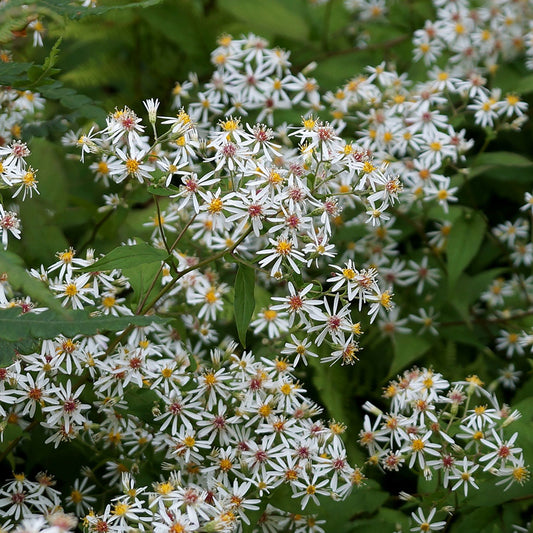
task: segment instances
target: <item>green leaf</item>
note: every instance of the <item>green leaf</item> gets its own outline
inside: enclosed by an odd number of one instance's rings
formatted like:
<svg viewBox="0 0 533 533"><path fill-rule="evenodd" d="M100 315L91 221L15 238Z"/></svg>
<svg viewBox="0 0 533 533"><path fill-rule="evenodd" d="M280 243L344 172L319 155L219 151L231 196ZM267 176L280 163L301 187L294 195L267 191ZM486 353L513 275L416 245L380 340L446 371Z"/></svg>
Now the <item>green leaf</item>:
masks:
<svg viewBox="0 0 533 533"><path fill-rule="evenodd" d="M528 167L533 166L533 161L517 153L502 151L497 152L487 152L479 154L472 162L471 165L474 168L480 166L494 166L517 167Z"/></svg>
<svg viewBox="0 0 533 533"><path fill-rule="evenodd" d="M71 337L81 334L92 335L106 331L120 331L131 325L140 326L146 326L154 322L164 323L166 319L153 316L124 316L120 317L106 316L91 317L89 312L85 310L68 311L67 316L61 316L52 311L44 311L40 313L31 313L21 314L19 308L0 309L0 339L3 349L0 353L0 367L9 364L19 345L31 339L51 339L61 334Z"/></svg>
<svg viewBox="0 0 533 533"><path fill-rule="evenodd" d="M394 339L394 357L389 372L389 376L392 376L402 369L410 365L417 359L423 355L431 346L430 342L422 337L415 335L397 335Z"/></svg>
<svg viewBox="0 0 533 533"><path fill-rule="evenodd" d="M508 270L504 268L495 268L482 272L474 276L469 276L465 273L461 274L454 287L453 293L450 296L450 302L465 321L469 322L470 318L470 307L480 296L482 292L486 290L492 280L493 280Z"/></svg>
<svg viewBox="0 0 533 533"><path fill-rule="evenodd" d="M22 79L26 79L26 72L32 67L32 63L14 63L16 62L6 63L0 62L0 85L11 86L16 86L18 80Z"/></svg>
<svg viewBox="0 0 533 533"><path fill-rule="evenodd" d="M149 291L153 284L154 279L159 273L161 265L161 261L156 262L144 263L131 267L123 268L122 272L128 279L133 290L137 297L137 302Z"/></svg>
<svg viewBox="0 0 533 533"><path fill-rule="evenodd" d="M150 186L147 188L147 192L158 196L165 196L165 197L177 194L179 192L177 188L173 187L154 186Z"/></svg>
<svg viewBox="0 0 533 533"><path fill-rule="evenodd" d="M255 306L254 287L255 289L255 269L244 264L240 264L237 273L235 283L234 312L237 330L241 344L246 347L246 334Z"/></svg>
<svg viewBox="0 0 533 533"><path fill-rule="evenodd" d="M295 40L306 40L308 36L308 27L302 15L298 10L299 4L295 3L287 2L283 0L270 0L267 2L251 2L248 0L221 0L220 7L226 11L231 13L234 17L246 23L247 31L262 33L266 35L277 35L286 37Z"/></svg>
<svg viewBox="0 0 533 533"><path fill-rule="evenodd" d="M167 251L155 248L145 243L128 246L119 246L91 265L79 270L87 272L104 271L108 270L134 268L144 264L157 263L158 265L168 257Z"/></svg>
<svg viewBox="0 0 533 533"><path fill-rule="evenodd" d="M486 226L485 220L481 214L477 212L465 212L462 216L454 222L450 231L447 248L448 283L449 291L455 287L459 277L475 256L479 250L485 234Z"/></svg>
<svg viewBox="0 0 533 533"><path fill-rule="evenodd" d="M19 291L28 296L34 301L44 305L60 313L64 311L58 299L49 290L46 284L29 275L25 268L22 259L17 255L11 252L5 251L0 251L0 273L7 273L9 285L15 290Z"/></svg>

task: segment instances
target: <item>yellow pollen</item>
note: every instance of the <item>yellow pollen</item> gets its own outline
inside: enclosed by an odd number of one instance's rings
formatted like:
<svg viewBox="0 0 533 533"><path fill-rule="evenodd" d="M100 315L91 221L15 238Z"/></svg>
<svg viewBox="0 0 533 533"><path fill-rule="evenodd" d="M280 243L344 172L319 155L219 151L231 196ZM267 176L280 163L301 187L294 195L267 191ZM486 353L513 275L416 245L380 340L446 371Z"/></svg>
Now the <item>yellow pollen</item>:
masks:
<svg viewBox="0 0 533 533"><path fill-rule="evenodd" d="M71 491L70 497L71 501L76 504L81 502L83 501L83 497L82 493L78 490L75 489Z"/></svg>
<svg viewBox="0 0 533 533"><path fill-rule="evenodd" d="M188 435L183 439L183 443L186 447L190 448L194 447L196 441L195 441L194 437Z"/></svg>
<svg viewBox="0 0 533 533"><path fill-rule="evenodd" d="M205 295L205 300L207 304L213 305L218 299L218 298L214 289L212 287Z"/></svg>
<svg viewBox="0 0 533 533"><path fill-rule="evenodd" d="M138 161L133 159L128 159L125 163L127 169L129 174L133 174L137 172L139 170L139 166L140 166Z"/></svg>
<svg viewBox="0 0 533 533"><path fill-rule="evenodd" d="M27 187L30 187L37 183L34 172L30 171L29 171L27 172L26 172L23 178L24 185Z"/></svg>
<svg viewBox="0 0 533 533"><path fill-rule="evenodd" d="M120 502L115 505L113 512L113 514L118 516L122 516L127 513L128 509L129 511L129 506L122 502Z"/></svg>
<svg viewBox="0 0 533 533"><path fill-rule="evenodd" d="M164 495L168 495L170 493L174 490L174 488L172 484L168 482L163 482L165 483L160 483L156 485L155 489L157 493Z"/></svg>
<svg viewBox="0 0 533 533"><path fill-rule="evenodd" d="M353 269L349 268L345 268L347 269L343 269L342 272L343 276L347 279L350 280L354 279L356 275Z"/></svg>
<svg viewBox="0 0 533 533"><path fill-rule="evenodd" d="M389 309L391 308L392 304L391 297L392 299L392 294L388 290L384 292L383 292L380 297L380 303L384 308Z"/></svg>
<svg viewBox="0 0 533 533"><path fill-rule="evenodd" d="M107 174L109 173L109 169L108 164L104 161L100 161L97 166L98 173L103 174Z"/></svg>
<svg viewBox="0 0 533 533"><path fill-rule="evenodd" d="M231 461L229 459L225 458L219 462L219 467L221 471L225 472L230 471L233 465Z"/></svg>
<svg viewBox="0 0 533 533"><path fill-rule="evenodd" d="M432 141L429 146L431 150L435 151L436 152L440 151L442 149L442 145L441 143L437 141Z"/></svg>
<svg viewBox="0 0 533 533"><path fill-rule="evenodd" d="M109 309L115 306L116 302L116 301L115 297L111 296L105 296L107 297L103 298L102 303L105 308Z"/></svg>
<svg viewBox="0 0 533 533"><path fill-rule="evenodd" d="M59 257L60 261L61 261L66 264L71 263L73 258L74 254L73 250L68 250L70 251L67 251L60 253L58 257Z"/></svg>
<svg viewBox="0 0 533 533"><path fill-rule="evenodd" d="M412 450L415 452L419 452L423 450L425 446L425 445L424 441L418 438L417 438L413 440L412 445Z"/></svg>
<svg viewBox="0 0 533 533"><path fill-rule="evenodd" d="M271 409L270 405L266 404L264 404L259 407L258 412L259 415L266 418L267 417L271 414L272 409Z"/></svg>
<svg viewBox="0 0 533 533"><path fill-rule="evenodd" d="M279 241L276 247L276 252L280 255L286 256L289 255L292 249L292 244L289 242L285 241L281 240L283 241Z"/></svg>
<svg viewBox="0 0 533 533"><path fill-rule="evenodd" d="M339 187L339 192L342 193L347 193L351 192L351 188L349 185L343 184Z"/></svg>
<svg viewBox="0 0 533 533"><path fill-rule="evenodd" d="M277 312L274 310L268 309L263 312L263 316L265 320L270 321L271 321L275 320L277 316Z"/></svg>
<svg viewBox="0 0 533 533"><path fill-rule="evenodd" d="M238 129L240 125L239 121L234 119L230 119L221 123L221 126L224 131L234 131Z"/></svg>
<svg viewBox="0 0 533 533"><path fill-rule="evenodd" d="M370 173L377 169L370 161L366 161L363 166L362 171L366 173Z"/></svg>
<svg viewBox="0 0 533 533"><path fill-rule="evenodd" d="M346 426L341 423L334 422L330 423L329 428L333 434L338 435L340 435L344 433L346 429Z"/></svg>
<svg viewBox="0 0 533 533"><path fill-rule="evenodd" d="M447 190L445 189L440 189L437 194L437 198L441 201L447 200L449 198L449 194Z"/></svg>
<svg viewBox="0 0 533 533"><path fill-rule="evenodd" d="M166 367L162 369L161 373L163 377L167 379L171 377L173 373L173 369L171 368Z"/></svg>
<svg viewBox="0 0 533 533"><path fill-rule="evenodd" d="M287 383L284 383L280 388L280 392L285 395L290 395L292 391L292 387L291 384Z"/></svg>
<svg viewBox="0 0 533 533"><path fill-rule="evenodd" d="M526 467L519 466L514 468L512 473L513 477L518 483L523 484L529 477L529 472Z"/></svg>
<svg viewBox="0 0 533 533"><path fill-rule="evenodd" d="M223 203L221 199L219 198L214 198L209 204L208 209L209 213L213 214L221 212L223 207Z"/></svg>
<svg viewBox="0 0 533 533"><path fill-rule="evenodd" d="M217 381L217 380L216 376L212 373L209 373L204 376L204 380L205 384L209 387L212 387Z"/></svg>
<svg viewBox="0 0 533 533"><path fill-rule="evenodd" d="M180 136L175 142L176 145L181 147L185 146L186 142L185 136Z"/></svg>
<svg viewBox="0 0 533 533"><path fill-rule="evenodd" d="M315 126L316 123L314 119L310 118L303 121L304 128L308 130L312 130Z"/></svg>
<svg viewBox="0 0 533 533"><path fill-rule="evenodd" d="M65 289L65 295L69 297L71 297L75 296L78 292L78 290L75 284L71 283L72 284L68 284Z"/></svg>

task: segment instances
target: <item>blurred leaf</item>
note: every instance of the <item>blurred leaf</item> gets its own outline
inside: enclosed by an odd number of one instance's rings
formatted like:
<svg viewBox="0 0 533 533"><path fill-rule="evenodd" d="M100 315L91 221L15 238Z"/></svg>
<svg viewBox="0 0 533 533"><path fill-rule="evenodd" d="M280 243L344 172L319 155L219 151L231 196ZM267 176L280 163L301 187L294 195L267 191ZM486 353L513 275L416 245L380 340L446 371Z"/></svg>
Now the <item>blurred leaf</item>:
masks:
<svg viewBox="0 0 533 533"><path fill-rule="evenodd" d="M481 293L485 291L493 280L508 270L505 268L494 268L473 276L470 276L464 273L461 274L453 290L450 295L450 301L455 308L466 322L470 322L470 306L479 299Z"/></svg>
<svg viewBox="0 0 533 533"><path fill-rule="evenodd" d="M348 431L358 431L361 424L361 420L358 411L353 409L350 403L352 399L350 394L357 385L351 381L349 367L343 367L338 364L331 366L320 362L319 358L309 358L309 364L314 370L312 377L313 383L320 394L320 403L327 407L327 414L330 418L340 421L348 426ZM351 461L361 463L365 460L365 456L356 441L349 439L345 444ZM331 355L331 349L324 342L316 351L320 357Z"/></svg>
<svg viewBox="0 0 533 533"><path fill-rule="evenodd" d="M389 377L395 375L401 370L409 366L417 359L423 355L431 346L431 342L420 336L412 334L408 335L396 335L393 342L394 348L394 356L389 373Z"/></svg>
<svg viewBox="0 0 533 533"><path fill-rule="evenodd" d="M31 63L0 62L0 85L11 86L15 86L18 80L26 77L25 74L33 64Z"/></svg>
<svg viewBox="0 0 533 533"><path fill-rule="evenodd" d="M8 281L12 288L30 297L35 302L46 306L60 313L65 312L59 301L54 294L50 292L46 284L30 275L27 271L21 258L12 252L4 251L0 251L0 273L7 273L8 277ZM0 333L0 338L4 337Z"/></svg>
<svg viewBox="0 0 533 533"><path fill-rule="evenodd" d="M127 390L125 397L128 406L123 409L129 413L134 413L136 417L149 424L153 424L154 416L152 409L154 405L159 403L159 397L154 390L146 388L132 388Z"/></svg>
<svg viewBox="0 0 533 533"><path fill-rule="evenodd" d="M502 152L485 152L476 156L472 162L472 168L475 168L479 166L497 166L520 167L526 167L533 166L533 161L517 153L501 151Z"/></svg>
<svg viewBox="0 0 533 533"><path fill-rule="evenodd" d="M477 212L468 212L456 220L453 224L449 234L447 249L448 287L450 291L454 288L460 275L472 260L478 251L485 235L486 225L483 215Z"/></svg>
<svg viewBox="0 0 533 533"><path fill-rule="evenodd" d="M477 533L490 533L493 531L492 527L498 520L498 516L496 508L479 508L460 515L458 520L454 524L452 529L453 533L471 533L474 531Z"/></svg>
<svg viewBox="0 0 533 533"><path fill-rule="evenodd" d="M235 284L234 309L235 320L239 338L243 347L246 347L246 333L254 311L255 305L255 298L254 294L255 284L255 270L251 267L244 264L240 264L236 275Z"/></svg>
<svg viewBox="0 0 533 533"><path fill-rule="evenodd" d="M248 31L263 33L268 36L271 35L280 35L295 40L305 41L308 36L308 28L302 16L302 13L298 12L300 4L296 2L292 3L281 0L270 0L267 2L251 2L248 0L220 0L219 3L220 8L229 12L236 18L246 23Z"/></svg>

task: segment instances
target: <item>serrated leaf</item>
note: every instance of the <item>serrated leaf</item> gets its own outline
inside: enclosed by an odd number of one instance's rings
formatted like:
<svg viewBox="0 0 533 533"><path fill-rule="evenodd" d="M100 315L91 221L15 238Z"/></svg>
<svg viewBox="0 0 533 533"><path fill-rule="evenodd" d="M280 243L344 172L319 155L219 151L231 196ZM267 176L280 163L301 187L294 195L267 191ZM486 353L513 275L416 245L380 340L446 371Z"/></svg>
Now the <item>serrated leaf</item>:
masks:
<svg viewBox="0 0 533 533"><path fill-rule="evenodd" d="M32 301L37 302L55 310L60 313L64 311L58 299L52 294L44 283L29 275L24 266L22 259L14 253L6 251L0 251L0 273L7 273L9 283L12 288L21 292L25 295L30 296Z"/></svg>
<svg viewBox="0 0 533 533"><path fill-rule="evenodd" d="M461 274L476 255L481 245L485 234L486 226L485 220L481 214L477 212L468 212L454 222L450 231L448 240L447 249L448 286L451 291L454 288L458 279Z"/></svg>
<svg viewBox="0 0 533 533"><path fill-rule="evenodd" d="M396 374L401 370L412 364L415 360L422 356L431 346L430 342L422 337L412 334L408 335L397 335L394 339L394 357L389 372L389 376L392 376Z"/></svg>
<svg viewBox="0 0 533 533"><path fill-rule="evenodd" d="M255 271L253 268L240 263L236 277L235 284L234 313L239 339L244 348L246 345L246 334L255 306L255 298L254 294L255 282Z"/></svg>
<svg viewBox="0 0 533 533"><path fill-rule="evenodd" d="M22 79L26 79L26 72L32 67L33 63L15 63L17 62L6 63L0 62L0 85L12 86L16 84L17 80Z"/></svg>
<svg viewBox="0 0 533 533"><path fill-rule="evenodd" d="M169 255L165 251L153 247L145 243L128 246L120 246L112 250L108 254L91 265L80 270L87 272L112 270L117 269L123 270L129 268L134 268L140 265L152 263L160 263L166 259Z"/></svg>
<svg viewBox="0 0 533 533"><path fill-rule="evenodd" d="M20 343L25 342L29 339L51 339L61 334L71 337L81 334L90 335L105 331L118 331L126 328L131 325L140 326L146 326L154 322L162 323L167 321L161 317L149 316L123 316L119 317L109 316L91 317L88 311L82 310L68 311L67 316L61 316L52 311L44 311L38 314L34 313L21 314L19 308L0 309L0 340L2 341L4 350L0 351L0 366L8 364Z"/></svg>

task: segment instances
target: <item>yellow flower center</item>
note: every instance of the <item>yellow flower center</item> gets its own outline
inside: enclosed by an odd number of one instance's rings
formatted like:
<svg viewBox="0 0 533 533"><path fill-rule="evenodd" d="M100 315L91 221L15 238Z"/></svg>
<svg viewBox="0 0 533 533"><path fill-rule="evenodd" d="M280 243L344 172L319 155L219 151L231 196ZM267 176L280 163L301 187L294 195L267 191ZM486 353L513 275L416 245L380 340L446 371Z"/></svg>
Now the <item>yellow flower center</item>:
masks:
<svg viewBox="0 0 533 533"><path fill-rule="evenodd" d="M72 284L68 284L65 289L65 295L69 297L71 297L75 296L78 292L77 286L75 284L71 283Z"/></svg>
<svg viewBox="0 0 533 533"><path fill-rule="evenodd" d="M219 198L214 198L214 199L210 201L208 208L209 213L213 214L218 213L222 210L223 206L223 201Z"/></svg>
<svg viewBox="0 0 533 533"><path fill-rule="evenodd" d="M133 159L128 159L125 163L127 169L129 174L133 174L137 172L139 170L139 166L140 166L138 161Z"/></svg>
<svg viewBox="0 0 533 533"><path fill-rule="evenodd" d="M103 298L102 303L105 308L109 309L115 306L116 302L116 300L114 296L107 296Z"/></svg>

